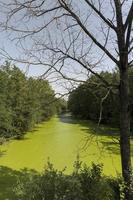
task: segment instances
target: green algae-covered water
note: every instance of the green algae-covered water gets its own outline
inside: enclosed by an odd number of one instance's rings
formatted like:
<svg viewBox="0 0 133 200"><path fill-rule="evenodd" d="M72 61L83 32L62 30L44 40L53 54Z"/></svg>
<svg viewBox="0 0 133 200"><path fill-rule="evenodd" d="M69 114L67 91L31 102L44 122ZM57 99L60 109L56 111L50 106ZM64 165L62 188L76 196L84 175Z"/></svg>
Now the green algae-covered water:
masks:
<svg viewBox="0 0 133 200"><path fill-rule="evenodd" d="M50 120L36 127L36 130L33 131L26 134L25 138L22 140L13 140L4 144L0 148L1 155L0 156L0 166L11 168L13 170L19 170L24 168L33 169L38 171L42 171L47 162L48 158L50 159L50 162L54 164L55 168L62 169L67 166L66 173L70 173L73 168L73 164L76 159L77 155L79 156L82 161L89 165L93 162L98 163L104 163L104 173L107 175L111 175L116 176L117 172L120 172L120 163L119 148L118 144L115 144L116 137L108 136L104 132L99 134L94 134L94 131L89 123L84 121L79 121L72 119L69 115L65 115L61 117L54 117Z"/></svg>

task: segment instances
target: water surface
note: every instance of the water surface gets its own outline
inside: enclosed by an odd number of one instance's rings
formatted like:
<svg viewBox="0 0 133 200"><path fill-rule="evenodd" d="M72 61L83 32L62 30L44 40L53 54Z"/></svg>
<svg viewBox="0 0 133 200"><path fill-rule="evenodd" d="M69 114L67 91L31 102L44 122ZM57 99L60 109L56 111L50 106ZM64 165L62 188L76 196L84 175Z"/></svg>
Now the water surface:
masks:
<svg viewBox="0 0 133 200"><path fill-rule="evenodd" d="M54 164L55 168L60 169L67 167L66 172L67 173L71 172L73 168L73 164L78 154L80 158L83 162L86 162L89 166L92 162L99 163L104 163L104 173L107 175L116 175L117 172L120 172L120 165L119 146L112 140L112 136L106 136L111 133L104 134L106 132L94 134L92 127L89 122L76 120L71 118L71 116L65 115L60 117L54 117L50 120L36 127L36 130L28 133L23 140L13 140L1 146L0 147L1 152L0 159L0 165L8 167L14 170L19 170L24 168L33 169L38 171L42 171L47 162L48 158Z"/></svg>

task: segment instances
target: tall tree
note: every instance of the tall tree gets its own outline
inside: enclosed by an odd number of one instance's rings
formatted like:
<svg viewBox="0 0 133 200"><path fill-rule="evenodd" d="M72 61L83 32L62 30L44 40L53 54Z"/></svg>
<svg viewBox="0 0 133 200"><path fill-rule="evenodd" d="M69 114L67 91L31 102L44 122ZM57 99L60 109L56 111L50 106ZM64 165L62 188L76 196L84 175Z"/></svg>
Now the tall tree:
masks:
<svg viewBox="0 0 133 200"><path fill-rule="evenodd" d="M108 90L95 75L93 75L89 77L89 79L84 83L80 84L77 88L73 90L69 96L68 103L68 107L73 114L82 118L87 119L89 119L98 122L98 124L102 123L106 123L112 125L118 126L119 124L119 98L118 91L114 90ZM111 84L115 82L116 84L119 80L118 79L118 73L116 72L113 73L109 72L101 72L100 75L102 77ZM131 100L132 102L132 98L131 96Z"/></svg>
<svg viewBox="0 0 133 200"><path fill-rule="evenodd" d="M7 63L3 66L1 66L0 73L0 85L1 83L0 92L0 137L9 138L13 137L20 138L27 132L25 131L31 130L35 125L37 123L44 121L49 118L54 114L55 110L55 101L54 92L50 86L48 81L40 79L28 78L25 75L20 69L15 66L10 65L10 63Z"/></svg>
<svg viewBox="0 0 133 200"><path fill-rule="evenodd" d="M1 84L0 91L0 137L11 137L12 133L12 114L10 106L9 107L9 102L7 96L8 98L8 82L9 82L8 78L8 74L3 71L3 69L1 69L0 72L0 86Z"/></svg>
<svg viewBox="0 0 133 200"><path fill-rule="evenodd" d="M30 57L27 64L42 65L46 66L46 72L49 73L54 71L59 73L63 78L67 78L69 80L74 80L70 73L66 74L66 70L71 71L70 67L65 67L69 65L71 59L71 65L77 63L78 67L74 71L78 76L77 72L80 64L81 67L81 71L92 73L94 74L109 88L113 87L97 73L94 68L101 62L109 59L112 64L114 63L119 69L120 79L119 86L113 86L118 87L120 95L120 144L121 154L122 174L127 187L125 190L125 199L127 200L131 199L130 191L131 189L131 166L130 143L130 135L129 131L130 127L129 112L129 81L128 72L133 63L131 56L133 38L132 37L133 5L132 0L127 1L123 0L113 0L109 1L101 0L96 1L92 0L54 0L56 1L48 0L43 1L37 0L10 0L6 4L4 0L0 2L2 9L5 14L2 19L6 18L5 23L1 23L1 27L14 32L19 33L18 36L12 34L12 36L22 40L21 41L21 45L24 49L24 43L22 44L26 39L31 39L28 41L29 47L32 43L32 49L26 49L26 55ZM26 59L22 58L21 61L27 63ZM18 60L16 57L14 60Z"/></svg>

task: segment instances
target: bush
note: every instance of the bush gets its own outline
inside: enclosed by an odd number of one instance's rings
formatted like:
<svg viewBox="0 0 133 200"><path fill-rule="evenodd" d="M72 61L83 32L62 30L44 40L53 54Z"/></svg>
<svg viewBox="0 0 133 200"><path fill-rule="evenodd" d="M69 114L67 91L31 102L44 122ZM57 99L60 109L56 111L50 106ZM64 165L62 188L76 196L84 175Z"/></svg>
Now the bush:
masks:
<svg viewBox="0 0 133 200"><path fill-rule="evenodd" d="M47 167L41 175L35 175L31 176L27 179L26 184L23 184L21 180L20 180L18 185L15 190L18 196L18 200L115 200L119 199L118 194L116 195L117 190L114 190L114 185L115 185L119 186L115 180L111 181L109 178L102 176L102 166L93 164L91 168L86 166L87 165L82 166L80 165L78 161L77 161L74 166L74 170L72 174L70 175L65 175L64 170L62 171L54 170L53 165L48 162L48 166Z"/></svg>

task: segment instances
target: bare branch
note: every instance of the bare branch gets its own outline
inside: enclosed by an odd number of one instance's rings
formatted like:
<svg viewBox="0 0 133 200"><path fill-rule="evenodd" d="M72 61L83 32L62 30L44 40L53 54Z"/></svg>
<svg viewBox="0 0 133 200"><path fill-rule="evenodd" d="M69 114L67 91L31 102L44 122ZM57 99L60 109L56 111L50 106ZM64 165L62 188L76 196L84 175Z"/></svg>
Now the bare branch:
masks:
<svg viewBox="0 0 133 200"><path fill-rule="evenodd" d="M81 21L79 17L70 9L64 1L61 1L59 0L60 3L64 9L70 13L72 17L76 20L78 24L82 29L93 41L99 48L107 54L110 59L118 65L118 62L112 54L99 42L98 41L89 31L84 25Z"/></svg>
<svg viewBox="0 0 133 200"><path fill-rule="evenodd" d="M129 24L132 23L133 17L133 2L132 4L127 17L124 25L124 29L126 30Z"/></svg>
<svg viewBox="0 0 133 200"><path fill-rule="evenodd" d="M112 88L109 88L105 96L101 99L100 108L100 117L99 115L98 127L100 124L102 119L103 105L104 101L106 100L110 93L111 89Z"/></svg>
<svg viewBox="0 0 133 200"><path fill-rule="evenodd" d="M104 22L111 28L115 31L116 31L116 29L115 25L106 18L100 11L100 10L97 9L90 1L91 0L85 0L86 3L93 9Z"/></svg>

